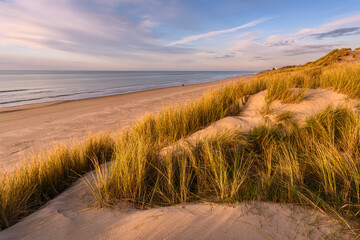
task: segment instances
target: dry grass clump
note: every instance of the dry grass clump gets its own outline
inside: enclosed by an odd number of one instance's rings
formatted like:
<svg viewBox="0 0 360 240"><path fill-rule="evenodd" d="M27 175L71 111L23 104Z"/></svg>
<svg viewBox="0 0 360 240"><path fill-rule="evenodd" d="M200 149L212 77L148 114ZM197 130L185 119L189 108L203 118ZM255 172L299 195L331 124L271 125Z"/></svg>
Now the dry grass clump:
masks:
<svg viewBox="0 0 360 240"><path fill-rule="evenodd" d="M174 142L177 138L167 135L157 138L158 128L156 116L142 121L118 140L114 161L114 166L107 171L98 172L100 180L97 184L97 199L101 199L101 205L112 204L124 200L129 201L141 207L150 207L156 205L166 205L184 202L204 200L223 201L259 200L313 204L322 209L334 211L350 218L357 218L358 191L358 176L359 126L358 116L348 109L329 109L309 120L304 128L290 121L291 113L278 118L288 124L290 128L284 132L281 124L274 128L259 127L248 134L232 133L221 134L217 138L200 143L194 148L189 147L168 156L164 159L158 155L160 149ZM287 95L289 89L312 87L332 88L341 92L346 91L359 98L356 88L360 85L360 81L355 81L358 67L350 64L328 66L322 70L312 69L305 71L262 75L248 83L238 83L242 92L239 96L269 89L268 99L281 99L295 102L302 99L303 94ZM171 120L173 115L176 110L167 113L167 118ZM175 136L185 136L193 131L188 131ZM336 76L327 73L331 71L338 72ZM141 131L133 132L140 127ZM335 78L343 84L333 84L338 83ZM179 126L187 126L178 122ZM175 133L180 130L172 129Z"/></svg>
<svg viewBox="0 0 360 240"><path fill-rule="evenodd" d="M303 66L309 67L308 66L314 67L312 66L327 66L331 64L336 63L341 61L341 57L346 56L350 54L351 50L350 48L343 48L341 49L336 49L332 51L328 54L313 62L308 63Z"/></svg>
<svg viewBox="0 0 360 240"><path fill-rule="evenodd" d="M277 115L276 115L275 119L277 123L277 125L281 126L285 129L283 130L292 130L294 126L297 126L298 124L294 115L294 112L290 111L286 111L281 113Z"/></svg>
<svg viewBox="0 0 360 240"><path fill-rule="evenodd" d="M290 111L287 111L283 112L277 115L276 117L276 121L279 122L285 121L286 122L292 120L294 117L294 113Z"/></svg>
<svg viewBox="0 0 360 240"><path fill-rule="evenodd" d="M154 196L150 192L157 188L157 179L148 179L148 176L153 176L157 169L159 160L159 153L161 149L194 132L228 115L230 107L232 114L241 110L241 101L238 100L248 94L247 85L242 83L235 83L210 92L206 94L201 98L189 104L165 109L157 115L148 115L141 119L132 127L122 133L116 141L114 160L112 167L106 172L99 170L97 173L100 180L95 192L96 197L102 205L107 205L115 202L122 198L141 206L149 205Z"/></svg>
<svg viewBox="0 0 360 240"><path fill-rule="evenodd" d="M312 204L329 211L336 211L339 215L358 220L359 202L359 176L360 125L357 115L346 109L329 109L309 120L304 128L292 123L290 113L278 117L278 121L283 121L289 128L284 132L284 125L280 124L273 128L259 127L247 134L236 132L219 133L217 137L200 143L192 148L185 148L175 153L169 153L165 159L159 156L159 151L192 133L228 115L237 115L243 107L240 100L268 88L267 102L278 100L288 103L297 103L303 99L308 88L330 88L336 91L348 94L352 98L360 98L360 67L355 64L320 65L316 64L263 73L249 82L236 82L206 93L203 97L187 104L168 108L155 115L147 115L114 138L106 134L99 137L90 137L86 143L58 147L54 151L40 156L35 160L13 173L0 177L0 230L8 227L33 211L63 190L82 174L95 169L98 181L92 187L95 198L100 206L112 205L125 200L142 207L173 204L182 202L206 200L223 201L260 200ZM112 159L111 165L103 169L100 164Z"/></svg>
<svg viewBox="0 0 360 240"><path fill-rule="evenodd" d="M360 68L358 63L344 63L340 64L335 65L337 66L325 68L320 76L319 81L319 87L324 88L329 88L335 91L343 93L347 95L352 98L359 98L360 94Z"/></svg>
<svg viewBox="0 0 360 240"><path fill-rule="evenodd" d="M32 212L46 202L64 190L82 174L94 169L94 162L102 163L112 157L114 144L113 139L106 135L90 136L85 143L77 144L70 146L57 146L51 151L35 156L36 160L30 161L13 172L1 176L0 181L0 229L6 228L17 222L18 220Z"/></svg>
<svg viewBox="0 0 360 240"><path fill-rule="evenodd" d="M270 90L268 94L268 98L275 99L285 98L287 96L286 91L291 88L312 89L318 88L329 89L337 92L346 94L351 98L359 98L360 94L360 69L358 63L339 63L320 68L316 67L315 68L309 67L305 69L302 67L296 70L292 70L291 72L268 73L260 75L257 80L263 82L266 86L265 88Z"/></svg>
<svg viewBox="0 0 360 240"><path fill-rule="evenodd" d="M131 151L121 152L116 152L115 166L106 171L98 171L97 198L102 200L102 204L114 204L118 201L124 200L132 202L141 207L148 207L196 201L232 202L246 200L260 200L278 202L288 202L301 204L314 205L321 209L336 213L349 219L358 219L360 195L360 165L359 161L360 139L360 124L358 116L349 109L335 109L330 107L317 115L309 118L305 126L292 125L290 131L283 131L281 125L271 128L260 126L254 129L248 134L232 131L222 132L217 136L198 143L195 147L183 148L179 151L170 153L164 158L159 158L153 149L154 145L144 139L136 139L136 144Z"/></svg>
<svg viewBox="0 0 360 240"><path fill-rule="evenodd" d="M307 64L296 66L297 65L287 66L283 67L275 71L267 72L264 74L269 74L285 72L290 72L302 70L306 70L310 68L316 69L316 68L320 69L327 66L336 64L341 62L343 57L350 55L352 51L351 50L350 48L343 48L341 49L335 49L326 55L322 57L315 61L306 63ZM355 51L360 49L358 47Z"/></svg>
<svg viewBox="0 0 360 240"><path fill-rule="evenodd" d="M304 99L306 94L307 89L296 88L292 88L289 86L289 82L284 80L280 80L278 81L274 81L268 86L266 95L265 100L268 103L276 100L280 100L283 103L298 103Z"/></svg>

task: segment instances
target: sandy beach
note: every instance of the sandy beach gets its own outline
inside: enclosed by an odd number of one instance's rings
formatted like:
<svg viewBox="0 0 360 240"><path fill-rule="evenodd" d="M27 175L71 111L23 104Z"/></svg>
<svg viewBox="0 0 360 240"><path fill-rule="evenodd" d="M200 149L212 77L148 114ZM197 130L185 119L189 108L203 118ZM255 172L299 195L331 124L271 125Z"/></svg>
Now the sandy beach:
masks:
<svg viewBox="0 0 360 240"><path fill-rule="evenodd" d="M84 175L65 190L27 216L0 232L0 239L12 240L17 239L185 239L315 239L352 239L356 234L355 223L337 217L318 206L306 197L300 197L300 203L290 201L278 202L259 197L248 201L218 201L211 197L185 201L180 204L162 204L143 208L137 203L121 199L113 205L99 205L96 199L98 186L108 166L113 166L114 172L118 172L112 162ZM165 107L185 103L199 97L208 90L219 87L232 81L248 81L255 76L246 76L208 83L151 90L120 95L80 100L42 103L0 109L0 153L2 170L10 171L22 163L30 153L46 149L57 143L70 143L74 141L82 141L91 133L105 132L114 134L147 113L156 113ZM288 126L299 131L309 117L324 113L332 114L334 108L346 107L347 110L336 110L335 114L357 114L359 101L341 93L327 89L286 89L292 93L303 93L299 101L283 102L278 99L271 102L271 110L266 111L269 89L248 95L232 85L233 90L244 94L236 100L241 108L237 115L226 116L213 122L164 149L159 152L173 151L175 157L177 149L195 149L196 143L215 137L221 140L224 132L230 141L236 129L241 136L258 126ZM264 172L247 176L243 167L235 171L238 175L234 176L239 185L234 182L224 184L231 187L233 183L240 196L247 193L242 190L243 182L264 176ZM294 168L303 164L303 159L292 158L293 163L285 162L283 172L287 171L289 165ZM235 143L247 150L245 143L234 138ZM251 158L256 155L250 155L241 164L252 164ZM215 185L219 183L217 177L211 175ZM260 184L263 178L258 178L255 183ZM231 93L224 91L225 96L233 96ZM254 87L258 81L248 82ZM205 168L209 162L198 166ZM129 176L135 173L126 170ZM257 168L252 168L251 173L255 172ZM301 136L307 136L305 130ZM123 161L129 161L126 155ZM288 149L289 154L294 149ZM218 168L216 164L214 171Z"/></svg>
<svg viewBox="0 0 360 240"><path fill-rule="evenodd" d="M96 133L104 131L113 131L129 125L135 120L147 113L153 113L161 109L166 106L183 103L201 96L206 91L212 88L220 86L231 81L240 80L248 80L252 76L244 76L246 77L233 78L207 83L150 90L125 94L71 101L60 101L25 105L0 109L0 170L10 170L30 153L45 149L57 143L66 143L85 139L89 133Z"/></svg>

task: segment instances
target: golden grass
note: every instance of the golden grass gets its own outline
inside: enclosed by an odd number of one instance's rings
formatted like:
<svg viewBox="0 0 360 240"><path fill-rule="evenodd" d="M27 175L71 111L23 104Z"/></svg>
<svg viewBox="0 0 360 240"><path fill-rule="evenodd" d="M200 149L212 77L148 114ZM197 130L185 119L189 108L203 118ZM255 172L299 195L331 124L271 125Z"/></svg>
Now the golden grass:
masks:
<svg viewBox="0 0 360 240"><path fill-rule="evenodd" d="M351 50L350 48L344 48L342 49L336 49L332 51L328 54L313 62L310 62L304 65L304 66L308 67L309 66L313 67L314 66L326 66L331 64L336 63L341 61L341 57L346 56L350 54Z"/></svg>
<svg viewBox="0 0 360 240"><path fill-rule="evenodd" d="M246 135L239 133L226 133L212 140L205 141L194 148L188 148L162 159L157 155L160 149L171 144L177 139L167 135L162 138L152 137L143 139L146 135L144 130L140 135L129 132L130 136L143 136L139 139L120 141L119 149L137 149L115 152L115 166L102 174L101 179L107 179L99 183L97 188L102 190L103 199L108 199L110 204L124 200L129 201L141 207L150 207L156 205L166 205L184 202L204 200L224 201L259 200L282 202L290 202L302 204L315 204L320 208L338 212L349 218L357 219L358 203L359 174L358 141L360 136L358 116L348 110L330 108L321 114L309 120L306 126L301 128L296 124L290 124L290 131L282 131L282 126L272 129L261 127ZM348 93L351 97L359 97L357 89L360 85L358 75L359 67L351 64L341 64L327 67L321 70L310 70L290 73L280 73L281 76L261 76L248 83L238 83L243 95L249 95L267 88L283 89L287 91L274 91L269 96L293 103L301 100L304 95L302 91L294 97L286 94L289 89L306 89L310 87L331 88L336 91ZM279 117L280 121L290 122L291 113ZM147 129L153 129L148 124ZM184 136L193 132L189 131Z"/></svg>
<svg viewBox="0 0 360 240"><path fill-rule="evenodd" d="M286 111L284 112L283 112L277 115L276 117L276 121L280 122L285 121L285 122L288 121L292 120L294 116L293 117L294 113L290 111Z"/></svg>
<svg viewBox="0 0 360 240"><path fill-rule="evenodd" d="M267 93L265 99L266 103L268 104L273 101L278 100L279 100L283 103L298 103L303 100L306 94L307 89L303 88L293 88L296 86L290 86L292 85L296 85L290 81L283 79L273 79L270 81L268 81L267 88Z"/></svg>
<svg viewBox="0 0 360 240"><path fill-rule="evenodd" d="M360 98L360 68L358 64L330 64L336 57L330 57L317 63L267 72L259 75L249 82L237 82L209 92L199 99L187 104L168 108L155 115L147 115L113 139L110 135L90 137L86 143L69 146L58 147L54 151L41 156L22 168L0 178L0 230L8 227L30 213L65 189L82 174L95 169L97 178L96 182L92 189L96 200L101 207L116 204L120 201L129 201L141 207L149 207L157 205L169 205L182 202L208 200L215 201L227 201L258 200L314 205L329 212L334 212L347 219L355 219L359 224L360 188L360 124L358 115L347 109L337 109L329 108L322 113L309 119L305 127L300 127L296 124L290 124L291 112L278 117L278 121L283 121L288 127L288 131L283 131L283 123L271 129L260 125L249 133L231 132L220 133L217 137L199 143L194 147L183 148L164 157L159 157L159 151L192 133L228 115L237 115L242 109L242 99L268 88L267 100L269 104L275 100L293 104L302 100L308 88L324 88L347 94L352 98ZM112 159L111 165L104 169L100 164Z"/></svg>
<svg viewBox="0 0 360 240"><path fill-rule="evenodd" d="M112 156L114 143L112 139L106 135L91 136L86 142L69 146L57 146L51 151L35 156L36 160L30 161L12 173L4 174L0 179L0 228L2 229L10 226L15 223L21 218L27 215L68 187L73 182L82 174L94 169L93 162L96 161L102 163L103 161L110 160Z"/></svg>

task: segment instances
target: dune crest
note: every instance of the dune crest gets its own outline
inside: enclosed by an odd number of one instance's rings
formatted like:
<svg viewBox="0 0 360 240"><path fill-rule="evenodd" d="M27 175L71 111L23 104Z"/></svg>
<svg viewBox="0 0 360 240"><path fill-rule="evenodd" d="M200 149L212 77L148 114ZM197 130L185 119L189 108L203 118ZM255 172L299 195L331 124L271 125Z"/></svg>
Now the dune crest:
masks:
<svg viewBox="0 0 360 240"><path fill-rule="evenodd" d="M357 112L356 106L359 104L359 100L350 99L347 95L323 89L307 89L303 99L297 103L283 103L278 100L271 102L267 108L266 100L267 90L262 91L251 96L247 100L243 105L243 108L239 116L230 116L220 119L209 126L190 135L184 139L180 140L175 144L165 148L160 152L163 157L167 152L179 147L184 147L188 144L191 146L207 138L216 137L217 134L224 131L234 130L238 130L242 132L248 132L255 127L261 125L265 125L272 126L279 123L277 116L288 113L290 118L301 125L304 124L307 118L324 110L329 106L338 107L346 107Z"/></svg>
<svg viewBox="0 0 360 240"><path fill-rule="evenodd" d="M232 205L224 204L197 203L183 204L146 210L138 210L128 203L121 204L117 210L109 208L98 209L88 208L90 189L84 181L78 180L73 186L48 203L42 208L15 225L0 232L0 239L4 240L27 239L47 240L76 239L174 239L240 239L258 240L267 239L320 239L325 236L341 237L346 240L347 235L344 231L340 222L319 211L290 204L284 204L261 202L245 202ZM86 177L90 181L93 176L90 172Z"/></svg>

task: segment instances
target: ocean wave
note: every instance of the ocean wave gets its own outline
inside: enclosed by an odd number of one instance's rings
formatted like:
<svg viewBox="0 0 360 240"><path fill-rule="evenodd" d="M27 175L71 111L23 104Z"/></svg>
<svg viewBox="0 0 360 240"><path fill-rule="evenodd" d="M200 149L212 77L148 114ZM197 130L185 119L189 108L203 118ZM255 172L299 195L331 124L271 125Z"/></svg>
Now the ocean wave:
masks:
<svg viewBox="0 0 360 240"><path fill-rule="evenodd" d="M0 90L0 93L5 93L18 92L27 91L31 89L15 89L13 90Z"/></svg>

